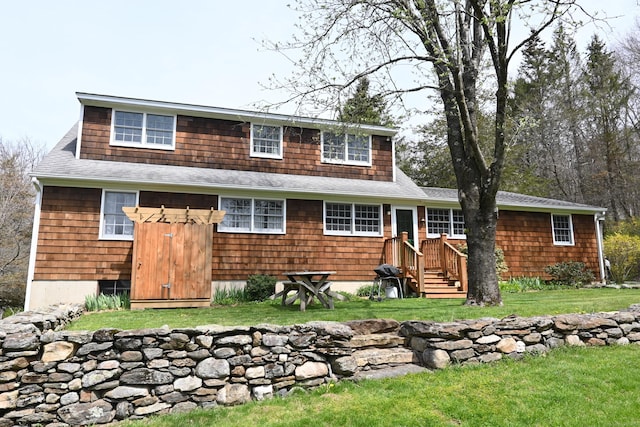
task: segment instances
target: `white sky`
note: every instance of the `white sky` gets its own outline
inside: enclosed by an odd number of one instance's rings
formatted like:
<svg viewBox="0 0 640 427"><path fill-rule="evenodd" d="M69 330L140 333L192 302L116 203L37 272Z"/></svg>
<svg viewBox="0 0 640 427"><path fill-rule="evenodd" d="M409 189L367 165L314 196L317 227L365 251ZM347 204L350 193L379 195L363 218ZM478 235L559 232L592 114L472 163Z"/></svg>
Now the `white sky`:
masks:
<svg viewBox="0 0 640 427"><path fill-rule="evenodd" d="M6 141L16 141L25 137L51 148L79 118L79 104L74 92L83 92L223 107L250 109L259 101L277 102L284 96L261 88L273 73L283 78L291 73L290 65L280 54L262 50L258 41L262 39L289 40L294 31L295 14L288 9L284 0L249 0L239 1L217 0L120 0L98 1L76 0L0 0L0 136ZM595 30L610 45L626 33L640 14L639 0L582 0L588 10L620 17L610 22L613 28L593 28L580 33L579 43L582 50ZM279 111L291 114L292 108Z"/></svg>

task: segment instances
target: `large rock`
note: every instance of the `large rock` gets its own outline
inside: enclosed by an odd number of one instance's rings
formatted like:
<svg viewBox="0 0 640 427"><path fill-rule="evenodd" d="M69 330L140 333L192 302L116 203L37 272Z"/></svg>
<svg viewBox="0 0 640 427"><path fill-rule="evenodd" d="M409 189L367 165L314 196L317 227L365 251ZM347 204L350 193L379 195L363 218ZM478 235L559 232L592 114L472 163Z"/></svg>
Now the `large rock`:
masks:
<svg viewBox="0 0 640 427"><path fill-rule="evenodd" d="M159 385L172 383L174 379L172 374L168 372L158 371L146 368L138 368L121 375L120 380L122 384L143 385Z"/></svg>
<svg viewBox="0 0 640 427"><path fill-rule="evenodd" d="M273 386L271 385L264 385L262 386L258 386L254 387L252 392L255 399L259 401L261 401L272 397L273 395Z"/></svg>
<svg viewBox="0 0 640 427"><path fill-rule="evenodd" d="M515 339L511 337L507 337L509 338L504 338L499 341L496 345L496 349L503 353L507 354L508 353L512 353L516 351L517 343Z"/></svg>
<svg viewBox="0 0 640 427"><path fill-rule="evenodd" d="M0 393L0 409L10 409L15 408L18 400L19 392L17 390L4 393Z"/></svg>
<svg viewBox="0 0 640 427"><path fill-rule="evenodd" d="M398 331L400 324L396 320L390 319L368 319L366 320L357 320L345 322L345 324L351 328L356 335L365 335L393 332Z"/></svg>
<svg viewBox="0 0 640 427"><path fill-rule="evenodd" d="M17 334L8 335L5 339L2 344L2 349L6 352L14 352L32 350L38 349L40 345L39 337L32 333L21 333Z"/></svg>
<svg viewBox="0 0 640 427"><path fill-rule="evenodd" d="M369 365L374 366L388 364L417 363L418 361L413 351L405 348L382 349L378 348L372 348L355 351L352 355L355 359L358 366L363 367Z"/></svg>
<svg viewBox="0 0 640 427"><path fill-rule="evenodd" d="M114 419L116 411L113 408L109 403L103 400L99 400L89 403L78 403L60 408L57 412L59 417L66 423L73 426L84 426L98 424L105 424L109 423Z"/></svg>
<svg viewBox="0 0 640 427"><path fill-rule="evenodd" d="M345 357L340 357L334 360L332 364L332 371L340 375L351 376L357 371L358 367L358 362L356 358L352 356L343 356Z"/></svg>
<svg viewBox="0 0 640 427"><path fill-rule="evenodd" d="M177 379L174 383L174 389L178 391L185 392L192 391L197 389L202 386L202 379L198 377L192 376L188 376L186 377Z"/></svg>
<svg viewBox="0 0 640 427"><path fill-rule="evenodd" d="M308 361L295 369L295 374L296 380L303 380L327 376L329 371L326 363L320 362L316 362Z"/></svg>
<svg viewBox="0 0 640 427"><path fill-rule="evenodd" d="M82 377L82 386L86 388L90 388L96 385L116 378L120 375L121 371L120 369L115 369L111 370L97 370L89 372Z"/></svg>
<svg viewBox="0 0 640 427"><path fill-rule="evenodd" d="M407 321L403 322L399 332L400 336L407 336L430 337L450 339L458 339L463 338L464 332L470 329L470 328L467 324L454 322L444 323L438 323L422 321Z"/></svg>
<svg viewBox="0 0 640 427"><path fill-rule="evenodd" d="M381 333L379 334L369 334L355 335L349 342L348 347L356 348L371 347L396 347L404 345L406 339L396 334Z"/></svg>
<svg viewBox="0 0 640 427"><path fill-rule="evenodd" d="M172 407L170 404L163 402L158 402L153 404L145 406L141 406L134 409L134 414L138 416L142 416L151 414L166 410Z"/></svg>
<svg viewBox="0 0 640 427"><path fill-rule="evenodd" d="M562 315L556 316L554 326L558 331L588 330L598 328L614 328L618 326L615 320L594 315L565 314L567 315Z"/></svg>
<svg viewBox="0 0 640 427"><path fill-rule="evenodd" d="M77 345L70 342L62 341L58 341L44 345L44 349L41 361L45 363L67 360L66 359L72 357L76 349Z"/></svg>
<svg viewBox="0 0 640 427"><path fill-rule="evenodd" d="M447 351L439 349L426 349L423 353L422 357L424 365L432 369L442 369L446 367L451 363L451 359Z"/></svg>
<svg viewBox="0 0 640 427"><path fill-rule="evenodd" d="M268 347L285 346L288 342L288 337L270 333L267 333L262 336L262 344Z"/></svg>
<svg viewBox="0 0 640 427"><path fill-rule="evenodd" d="M230 375L230 365L226 360L222 360L213 358L207 358L199 363L196 367L195 372L196 376L203 379L219 379L227 377Z"/></svg>
<svg viewBox="0 0 640 427"><path fill-rule="evenodd" d="M313 322L309 322L305 325L311 327L315 331L318 336L324 335L328 335L332 340L349 340L354 334L353 330L348 326L342 323L325 321L315 321Z"/></svg>
<svg viewBox="0 0 640 427"><path fill-rule="evenodd" d="M253 343L252 337L249 335L232 335L234 336L223 337L215 341L216 346L242 346Z"/></svg>
<svg viewBox="0 0 640 427"><path fill-rule="evenodd" d="M251 400L251 394L249 389L246 385L242 384L226 384L218 393L216 399L217 403L228 406L233 405L237 405L246 403Z"/></svg>
<svg viewBox="0 0 640 427"><path fill-rule="evenodd" d="M438 342L432 344L433 347L439 349L450 351L468 349L473 347L473 341L466 339L457 340Z"/></svg>
<svg viewBox="0 0 640 427"><path fill-rule="evenodd" d="M119 386L105 393L105 397L118 400L127 399L135 397L144 397L149 395L149 389L141 387Z"/></svg>

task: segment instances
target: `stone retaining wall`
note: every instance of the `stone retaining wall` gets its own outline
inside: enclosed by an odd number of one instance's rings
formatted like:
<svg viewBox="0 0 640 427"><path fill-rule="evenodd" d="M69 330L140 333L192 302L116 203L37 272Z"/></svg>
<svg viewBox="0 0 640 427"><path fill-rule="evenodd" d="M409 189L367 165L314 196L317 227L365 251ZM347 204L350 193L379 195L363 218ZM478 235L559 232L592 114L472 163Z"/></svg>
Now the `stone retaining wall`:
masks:
<svg viewBox="0 0 640 427"><path fill-rule="evenodd" d="M80 306L60 305L41 312L28 312L0 321L0 426L41 424L50 426L104 424L119 420L220 405L234 405L286 394L298 387L313 388L331 381L375 377L371 374L419 364L432 369L444 367L451 363L469 364L495 361L503 357L519 357L527 352L540 353L561 345L603 345L640 343L640 307L632 306L628 311L587 315L572 314L550 317L488 319L443 323L417 321L369 320L340 323L316 322L291 326L260 325L249 327L224 327L213 325L171 330L165 328L136 330L102 329L94 332L63 331L64 326L82 313Z"/></svg>

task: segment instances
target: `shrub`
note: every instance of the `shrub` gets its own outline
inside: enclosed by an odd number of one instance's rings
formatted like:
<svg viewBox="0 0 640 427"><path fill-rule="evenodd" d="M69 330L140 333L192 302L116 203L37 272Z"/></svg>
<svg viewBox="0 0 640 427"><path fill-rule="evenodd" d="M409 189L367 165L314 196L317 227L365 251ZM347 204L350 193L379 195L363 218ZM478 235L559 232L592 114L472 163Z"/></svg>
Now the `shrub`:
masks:
<svg viewBox="0 0 640 427"><path fill-rule="evenodd" d="M501 248L497 247L495 248L496 270L496 274L500 280L501 275L508 272L508 267L504 256L504 252ZM456 247L459 251L468 256L468 248L466 244L461 244Z"/></svg>
<svg viewBox="0 0 640 427"><path fill-rule="evenodd" d="M248 277L247 283L245 289L245 296L248 301L263 301L267 299L275 293L276 277L265 275L258 274L260 275L252 275Z"/></svg>
<svg viewBox="0 0 640 427"><path fill-rule="evenodd" d="M232 287L229 290L225 287L216 289L213 298L213 304L220 305L231 305L246 301L247 299L245 289Z"/></svg>
<svg viewBox="0 0 640 427"><path fill-rule="evenodd" d="M629 279L637 278L639 273L640 255L640 238L639 236L616 233L605 237L604 244L605 253L611 264L611 279L617 283L622 283Z"/></svg>
<svg viewBox="0 0 640 427"><path fill-rule="evenodd" d="M101 293L98 295L87 295L85 298L85 307L87 311L114 310L126 309L130 308L130 298L128 293L116 294L112 294L106 295Z"/></svg>
<svg viewBox="0 0 640 427"><path fill-rule="evenodd" d="M569 261L567 262L561 262L545 267L545 272L551 276L553 281L559 285L566 286L580 287L591 283L596 279L592 271L587 269L583 262Z"/></svg>
<svg viewBox="0 0 640 427"><path fill-rule="evenodd" d="M513 277L508 280L500 282L500 288L501 292L514 293L556 289L560 286L553 282L548 282L538 277Z"/></svg>
<svg viewBox="0 0 640 427"><path fill-rule="evenodd" d="M616 222L609 226L606 226L607 230L606 231L607 238L608 237L614 234L618 234L634 236L640 236L640 217L633 217L628 219ZM604 224L607 225L607 223Z"/></svg>

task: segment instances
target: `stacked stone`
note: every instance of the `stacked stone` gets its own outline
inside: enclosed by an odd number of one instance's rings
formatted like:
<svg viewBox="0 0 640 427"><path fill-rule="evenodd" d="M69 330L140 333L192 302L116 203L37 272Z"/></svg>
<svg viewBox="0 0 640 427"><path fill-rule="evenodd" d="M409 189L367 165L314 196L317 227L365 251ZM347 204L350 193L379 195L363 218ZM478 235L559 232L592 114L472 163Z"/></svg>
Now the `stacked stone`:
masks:
<svg viewBox="0 0 640 427"><path fill-rule="evenodd" d="M392 371L396 375L419 370L416 363L435 369L454 363L466 364L490 362L506 357L518 358L527 353L542 353L561 345L611 345L640 344L640 306L632 306L628 311L587 315L575 314L526 318L484 319L443 323L409 321L401 324L392 320L368 320L343 323L317 322L291 326L258 325L253 327L223 327L214 325L172 330L165 328L126 331L108 328L92 332L59 330L82 310L70 306L32 314L33 322L24 314L17 319L0 321L0 427L15 425L99 425L129 418L138 419L152 414L173 413L221 405L235 405L285 394L296 388L311 388L342 379L380 378Z"/></svg>
<svg viewBox="0 0 640 427"><path fill-rule="evenodd" d="M348 326L336 323L310 323L288 327L265 325L238 327L203 326L192 329L147 329L130 331L103 329L93 332L56 331L50 330L42 332L30 324L13 325L3 337L0 361L0 426L41 424L46 425L76 425L103 424L128 418L141 418L151 414L186 411L198 407L241 404L253 399L259 400L278 394L284 395L294 387L312 388L332 380L330 360L352 352L348 343L354 333Z"/></svg>
<svg viewBox="0 0 640 427"><path fill-rule="evenodd" d="M592 314L573 314L524 318L513 316L502 319L487 318L483 319L443 323L412 321L404 322L400 330L400 335L408 338L410 347L415 351L421 364L431 369L441 369L453 363L460 364L486 363L499 360L504 357L519 358L528 353L540 354L545 353L550 349L565 345L576 346L594 346L640 344L640 310L638 306L632 306L628 311Z"/></svg>

